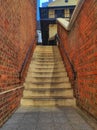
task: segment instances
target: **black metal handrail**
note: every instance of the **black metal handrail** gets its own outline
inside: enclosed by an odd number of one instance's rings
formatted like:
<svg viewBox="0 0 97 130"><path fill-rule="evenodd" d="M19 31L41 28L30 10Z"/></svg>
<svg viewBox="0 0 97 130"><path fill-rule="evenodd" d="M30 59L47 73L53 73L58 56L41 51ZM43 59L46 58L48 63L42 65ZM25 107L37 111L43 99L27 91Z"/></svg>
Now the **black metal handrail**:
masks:
<svg viewBox="0 0 97 130"><path fill-rule="evenodd" d="M19 73L19 77L20 81L22 78L22 74L24 71L25 67L27 64L28 58L29 60L29 54L30 56L33 45L37 38L37 37L36 35L28 50L26 56L24 60L21 68Z"/></svg>
<svg viewBox="0 0 97 130"><path fill-rule="evenodd" d="M70 60L70 59L65 49L64 48L63 44L61 44L60 39L57 33L56 37L56 41L58 41L58 42L61 46L61 47L63 50L66 56L68 61L70 64L72 71L72 72L74 76L74 80L76 80L77 76L77 72L76 72L72 63Z"/></svg>

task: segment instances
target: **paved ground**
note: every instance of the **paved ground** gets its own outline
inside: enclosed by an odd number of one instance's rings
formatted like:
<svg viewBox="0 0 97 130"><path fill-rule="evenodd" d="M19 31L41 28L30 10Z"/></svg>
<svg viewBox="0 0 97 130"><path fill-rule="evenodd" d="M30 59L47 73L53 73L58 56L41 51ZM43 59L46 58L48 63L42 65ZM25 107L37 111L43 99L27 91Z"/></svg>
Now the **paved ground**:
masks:
<svg viewBox="0 0 97 130"><path fill-rule="evenodd" d="M7 122L0 130L93 130L89 125L80 115L77 111L77 110L71 107L67 107L65 108L19 108L16 112Z"/></svg>

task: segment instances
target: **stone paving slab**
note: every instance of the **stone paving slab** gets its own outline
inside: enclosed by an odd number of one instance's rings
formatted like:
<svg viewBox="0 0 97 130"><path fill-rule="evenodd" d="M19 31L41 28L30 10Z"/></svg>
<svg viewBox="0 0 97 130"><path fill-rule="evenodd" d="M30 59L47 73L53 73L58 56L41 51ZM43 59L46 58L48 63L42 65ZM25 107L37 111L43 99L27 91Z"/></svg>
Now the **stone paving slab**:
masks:
<svg viewBox="0 0 97 130"><path fill-rule="evenodd" d="M20 107L13 115L5 124L0 130L93 130L93 129L83 118L78 112L76 109L76 108L71 107L59 108L38 108L24 107Z"/></svg>

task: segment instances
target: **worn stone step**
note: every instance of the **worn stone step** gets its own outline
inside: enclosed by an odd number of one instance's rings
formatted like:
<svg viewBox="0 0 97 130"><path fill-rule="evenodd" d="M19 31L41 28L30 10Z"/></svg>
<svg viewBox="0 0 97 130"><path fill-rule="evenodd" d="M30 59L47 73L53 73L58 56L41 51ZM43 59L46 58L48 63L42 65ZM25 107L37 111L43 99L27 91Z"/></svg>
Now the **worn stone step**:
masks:
<svg viewBox="0 0 97 130"><path fill-rule="evenodd" d="M71 84L69 82L61 83L51 83L53 84L45 83L46 84L42 83L41 84L37 83L25 82L24 85L25 89L30 89L34 88L32 89L36 88L34 89L39 88L44 89L45 88L50 89L57 88L61 89L62 88L66 89L67 88L71 88Z"/></svg>
<svg viewBox="0 0 97 130"><path fill-rule="evenodd" d="M51 73L56 72L66 72L66 69L64 67L60 68L38 68L40 67L36 68L32 67L34 68L30 68L29 67L28 72L30 71L31 72L53 72Z"/></svg>
<svg viewBox="0 0 97 130"><path fill-rule="evenodd" d="M54 66L54 65L43 66L37 65L33 64L35 65L31 64L30 63L29 69L34 68L40 68L47 69L45 68L53 69L57 69L64 68L65 70L65 68L63 64Z"/></svg>
<svg viewBox="0 0 97 130"><path fill-rule="evenodd" d="M31 106L35 107L33 106L41 107L48 106L46 107L51 106L57 106L55 107L62 106L75 106L76 102L76 100L75 99L71 99L67 98L69 99L62 98L58 99L59 98L55 99L22 99L21 101L21 105L24 106Z"/></svg>
<svg viewBox="0 0 97 130"><path fill-rule="evenodd" d="M30 63L34 65L47 66L54 66L63 64L63 62L50 62L52 63L48 62L39 62L35 61Z"/></svg>
<svg viewBox="0 0 97 130"><path fill-rule="evenodd" d="M29 72L28 73L27 77L39 77L46 78L44 77L48 78L52 77L56 78L59 77L63 77L67 76L67 72L62 73L58 72L60 73L47 73L49 74L45 73L47 74L43 73L45 74L41 73L43 74L39 73L35 73L31 72L33 73Z"/></svg>
<svg viewBox="0 0 97 130"><path fill-rule="evenodd" d="M57 48L53 49L54 48L37 48L36 47L35 52L43 52L44 53L45 52L59 50Z"/></svg>
<svg viewBox="0 0 97 130"><path fill-rule="evenodd" d="M30 68L63 68L64 67L65 69L64 64L46 64L48 63L42 64L43 63L39 64L35 64L31 63L29 67Z"/></svg>
<svg viewBox="0 0 97 130"><path fill-rule="evenodd" d="M36 68L45 68L43 69L48 68L53 68L53 69L57 68L61 69L62 68L66 69L65 68L63 63L60 64L56 63L58 64L54 63L48 63L50 62L46 63L48 62L41 63L43 62L39 63L40 62L36 63L38 62L32 62L29 67L29 69Z"/></svg>
<svg viewBox="0 0 97 130"><path fill-rule="evenodd" d="M36 52L39 51L37 52L43 51L41 52L53 51L59 51L57 47L52 48L54 47L50 48L51 47L42 47L40 48L36 48L35 50Z"/></svg>
<svg viewBox="0 0 97 130"><path fill-rule="evenodd" d="M35 49L34 53L35 52L36 53L40 52L38 53L49 53L49 52L54 54L59 53L58 47L57 49L48 49L44 48L46 49L42 48L44 49Z"/></svg>
<svg viewBox="0 0 97 130"><path fill-rule="evenodd" d="M32 73L41 74L45 75L52 74L65 73L67 71L63 70L56 70L58 69L54 70L47 70L47 72L44 68L44 70L37 71L37 69L32 69L34 70L28 70L28 73Z"/></svg>
<svg viewBox="0 0 97 130"><path fill-rule="evenodd" d="M49 52L45 51L47 52L40 51L42 52L38 51L36 52L34 52L33 56L36 55L40 55L45 56L43 55L48 56L59 56L60 52L55 53L53 52Z"/></svg>
<svg viewBox="0 0 97 130"><path fill-rule="evenodd" d="M59 50L58 48L56 49L48 49L44 48L46 49L42 48L44 49L35 49L34 53L35 52L36 53L40 52L38 53L46 53L50 51L51 52L54 54L56 54L56 50L58 54Z"/></svg>
<svg viewBox="0 0 97 130"><path fill-rule="evenodd" d="M46 75L48 73L66 72L65 68L62 69L49 69L49 68L48 69L40 69L40 68L39 69L37 68L37 69L33 68L28 70L28 72L38 72L39 73L40 72L42 75L44 72ZM41 72L42 72L42 73Z"/></svg>
<svg viewBox="0 0 97 130"><path fill-rule="evenodd" d="M73 90L69 81L66 70L63 63L59 50L57 46L46 47L44 46L36 46L33 57L31 60L31 62L24 85L25 88L23 93L23 97L21 101L21 104L25 106L46 106L71 106L75 105L75 100L73 97Z"/></svg>
<svg viewBox="0 0 97 130"><path fill-rule="evenodd" d="M35 57L35 59L39 59L43 60L48 59L48 60L61 59L62 60L61 56L53 56L49 57L51 56L47 56L39 55L41 56L34 55L33 56L32 61Z"/></svg>
<svg viewBox="0 0 97 130"><path fill-rule="evenodd" d="M45 77L50 77L50 75L59 75L59 74L64 74L68 72L63 72L63 71L62 72L31 72L31 71L28 71L28 74L31 74L31 75L33 74L33 77L34 77L34 73L35 75L42 75L41 77L43 76L44 77L45 76ZM60 77L62 77L61 75ZM58 76L55 76L58 77ZM40 76L39 76L40 77Z"/></svg>
<svg viewBox="0 0 97 130"><path fill-rule="evenodd" d="M50 53L46 52L47 53L40 52L36 52L38 53L34 53L33 56L33 57L36 56L45 56L43 57L48 56L46 57L50 56L48 57L55 57L53 56L57 57L55 56L60 57L60 52L59 52L55 54L56 53L52 53L48 52Z"/></svg>
<svg viewBox="0 0 97 130"><path fill-rule="evenodd" d="M60 68L64 67L65 69L64 64L50 64L44 63L46 64L39 63L41 64L30 64L30 66L28 67L37 68L35 67L40 68L38 67L43 68Z"/></svg>
<svg viewBox="0 0 97 130"><path fill-rule="evenodd" d="M64 69L66 70L63 64L59 65L50 65L50 64L46 66L44 64L43 67L41 63L41 65L37 64L38 65L32 64L30 64L29 69L35 69L35 68L39 69L37 68L42 69L61 69L59 70Z"/></svg>
<svg viewBox="0 0 97 130"><path fill-rule="evenodd" d="M36 53L38 54L34 53L33 56L33 57L40 58L60 58L62 57L58 54L54 55L56 54L46 54ZM33 58L32 57L32 59L33 59Z"/></svg>
<svg viewBox="0 0 97 130"><path fill-rule="evenodd" d="M35 49L34 54L50 54L57 55L57 54L61 52L57 49L54 50L50 49L52 50L48 50L44 49L46 50L43 49L41 50L36 50Z"/></svg>
<svg viewBox="0 0 97 130"><path fill-rule="evenodd" d="M42 64L40 63L45 64L45 63L48 64L59 64L57 63L62 64L63 64L63 61L62 60L58 61L60 60L56 61L52 61L46 60L45 61L39 60L35 60L31 61L31 63L35 63Z"/></svg>
<svg viewBox="0 0 97 130"><path fill-rule="evenodd" d="M38 100L44 100L42 101L47 100L53 100L66 99L74 99L71 95L70 97L68 96L69 97L65 96L27 96L23 97L23 99L27 99Z"/></svg>
<svg viewBox="0 0 97 130"><path fill-rule="evenodd" d="M60 88L55 86L49 87L45 86L47 87L40 86L42 87L37 87L39 86L32 88L34 87L30 88L25 86L25 90L24 91L26 90L31 91L35 91L46 92L44 91L52 92L57 91L55 92L59 91L63 91L72 90L73 92L73 88L69 87L71 88L67 88L61 87Z"/></svg>
<svg viewBox="0 0 97 130"><path fill-rule="evenodd" d="M58 58L56 59L61 58L62 59L61 55L58 54L60 53L55 54L51 53L53 54L41 53L34 53L32 58L48 58L49 59Z"/></svg>
<svg viewBox="0 0 97 130"><path fill-rule="evenodd" d="M67 77L59 77L53 78L55 77L48 77L50 78L46 77L45 78L39 77L30 77L32 78L27 77L25 81L28 82L34 82L35 84L35 82L39 83L43 82L41 83L56 83L60 82L58 83L63 82L69 82L69 78Z"/></svg>
<svg viewBox="0 0 97 130"><path fill-rule="evenodd" d="M33 96L32 95L35 97L49 97L52 96L50 97L56 96L60 96L58 97L62 96L65 97L63 96L68 97L73 97L73 90L71 89L55 89L57 88L53 89L44 89L46 88L39 90L41 89L36 88L38 89L25 89L23 93L23 97Z"/></svg>
<svg viewBox="0 0 97 130"><path fill-rule="evenodd" d="M39 62L60 62L61 61L62 63L62 59L61 58L57 59L58 58L54 59L56 58L52 59L44 58L45 59L41 58L33 58L32 62L36 61Z"/></svg>
<svg viewBox="0 0 97 130"><path fill-rule="evenodd" d="M35 59L33 59L31 63L34 62L43 62L43 63L47 62L48 64L48 62L53 63L54 61L54 63L58 62L62 63L64 62L60 59L56 59L52 60L46 59L43 60L39 59L41 60Z"/></svg>
<svg viewBox="0 0 97 130"><path fill-rule="evenodd" d="M43 49L43 50L46 49L44 50L49 49L58 49L57 45L53 46L44 46L38 45L36 49L36 50Z"/></svg>

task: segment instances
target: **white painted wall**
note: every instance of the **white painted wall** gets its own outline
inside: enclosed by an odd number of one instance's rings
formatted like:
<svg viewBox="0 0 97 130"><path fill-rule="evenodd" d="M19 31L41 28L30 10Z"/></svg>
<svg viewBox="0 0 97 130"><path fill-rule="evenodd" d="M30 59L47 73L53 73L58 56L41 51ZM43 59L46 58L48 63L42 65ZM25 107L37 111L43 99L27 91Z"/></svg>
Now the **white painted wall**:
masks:
<svg viewBox="0 0 97 130"><path fill-rule="evenodd" d="M42 43L42 35L41 30L37 30L38 39L38 43Z"/></svg>

